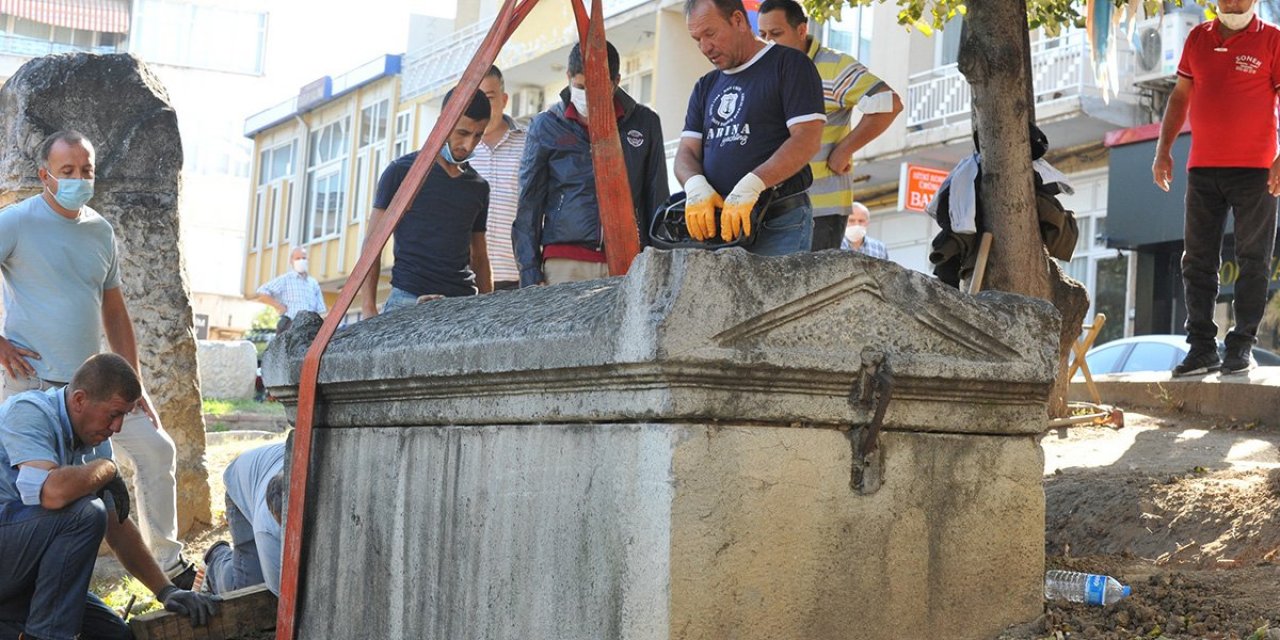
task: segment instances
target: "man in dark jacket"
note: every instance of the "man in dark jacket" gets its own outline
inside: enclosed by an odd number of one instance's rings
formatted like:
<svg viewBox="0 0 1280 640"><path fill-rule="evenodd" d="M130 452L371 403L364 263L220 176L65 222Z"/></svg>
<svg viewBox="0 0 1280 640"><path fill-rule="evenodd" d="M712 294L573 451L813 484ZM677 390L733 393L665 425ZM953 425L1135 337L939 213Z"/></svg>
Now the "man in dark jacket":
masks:
<svg viewBox="0 0 1280 640"><path fill-rule="evenodd" d="M575 45L569 56L567 71L569 86L560 94L561 100L534 118L528 130L520 177L520 194L512 236L522 286L586 280L608 276L589 138L583 59L579 45ZM620 61L616 47L607 43L609 68L614 91L614 109L642 247L647 244L647 228L651 216L669 195L660 117L618 88Z"/></svg>

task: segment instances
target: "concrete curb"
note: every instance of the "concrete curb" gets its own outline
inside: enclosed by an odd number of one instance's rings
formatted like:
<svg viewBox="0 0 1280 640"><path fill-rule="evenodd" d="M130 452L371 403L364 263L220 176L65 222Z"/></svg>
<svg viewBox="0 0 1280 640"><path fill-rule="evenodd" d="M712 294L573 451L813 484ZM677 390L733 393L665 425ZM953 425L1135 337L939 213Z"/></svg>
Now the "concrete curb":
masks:
<svg viewBox="0 0 1280 640"><path fill-rule="evenodd" d="M1175 379L1167 372L1148 372L1101 375L1094 378L1103 403L1122 407L1150 407L1209 416L1218 416L1238 421L1254 421L1280 427L1280 367L1260 367L1246 374L1226 376L1217 374ZM1080 380L1071 384L1070 400L1090 400L1086 386Z"/></svg>

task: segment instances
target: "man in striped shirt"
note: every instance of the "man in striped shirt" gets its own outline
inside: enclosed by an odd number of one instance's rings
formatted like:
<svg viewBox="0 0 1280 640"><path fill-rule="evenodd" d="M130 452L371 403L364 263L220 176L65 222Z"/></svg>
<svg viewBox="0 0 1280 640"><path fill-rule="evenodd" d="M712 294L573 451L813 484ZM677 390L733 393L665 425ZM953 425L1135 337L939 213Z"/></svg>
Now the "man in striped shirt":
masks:
<svg viewBox="0 0 1280 640"><path fill-rule="evenodd" d="M504 114L509 98L506 92L502 72L497 66L492 66L478 87L490 101L491 117L480 144L475 149L468 163L489 183L490 192L486 238L495 291L519 288L519 274L512 243L512 225L515 220L519 193L519 174L527 133L510 117Z"/></svg>
<svg viewBox="0 0 1280 640"><path fill-rule="evenodd" d="M814 181L808 192L813 204L814 225L812 251L839 248L844 238L846 224L853 202L852 155L884 132L903 109L900 97L851 55L822 46L816 37L809 35L807 18L800 4L794 0L764 0L759 7L759 35L764 39L805 52L814 61L823 82L826 123L822 135L822 147L810 162ZM851 129L852 109L856 107L863 115Z"/></svg>

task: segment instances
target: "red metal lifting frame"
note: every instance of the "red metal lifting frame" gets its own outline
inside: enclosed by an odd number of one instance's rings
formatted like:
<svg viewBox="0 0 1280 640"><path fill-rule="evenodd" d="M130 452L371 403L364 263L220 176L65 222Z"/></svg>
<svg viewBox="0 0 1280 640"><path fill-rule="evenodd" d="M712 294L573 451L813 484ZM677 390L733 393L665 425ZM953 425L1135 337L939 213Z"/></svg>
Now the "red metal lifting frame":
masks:
<svg viewBox="0 0 1280 640"><path fill-rule="evenodd" d="M300 378L284 544L276 640L296 639L297 608L302 587L300 562L305 542L304 527L318 374L322 355L364 280L410 203L415 199L445 140L500 50L539 0L506 0L488 33L463 75L455 92L456 98L446 105L388 208L380 226L371 230L377 241L367 245L303 360ZM639 238L615 118L596 116L590 119L589 131L605 251L611 276L625 274L639 250ZM614 110L607 59L601 0L593 0L590 17L582 0L571 0L583 49L589 114L612 114Z"/></svg>

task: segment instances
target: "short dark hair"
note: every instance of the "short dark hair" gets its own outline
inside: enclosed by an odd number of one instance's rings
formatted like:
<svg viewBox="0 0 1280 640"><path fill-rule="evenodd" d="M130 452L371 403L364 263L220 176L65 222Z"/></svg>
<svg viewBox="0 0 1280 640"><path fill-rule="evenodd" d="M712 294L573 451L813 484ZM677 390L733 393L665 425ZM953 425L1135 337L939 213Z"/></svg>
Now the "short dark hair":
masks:
<svg viewBox="0 0 1280 640"><path fill-rule="evenodd" d="M780 10L785 13L786 21L791 27L796 28L803 24L807 23L807 17L802 6L795 0L763 0L759 6L758 11L760 15L776 10Z"/></svg>
<svg viewBox="0 0 1280 640"><path fill-rule="evenodd" d="M501 89L505 89L505 83L503 74L499 67L495 65L491 65L490 69L486 73L484 77L486 78L491 77L496 78Z"/></svg>
<svg viewBox="0 0 1280 640"><path fill-rule="evenodd" d="M585 73L585 69L581 47L581 43L574 45L569 55L567 69L568 75L573 76ZM608 64L610 79L616 79L620 77L620 57L616 48L610 43L606 41Z"/></svg>
<svg viewBox="0 0 1280 640"><path fill-rule="evenodd" d="M484 93L476 89L470 102L463 111L463 115L473 120L489 120L491 115L490 104ZM449 104L450 100L453 96L456 89L451 89L445 96L442 104L442 108Z"/></svg>
<svg viewBox="0 0 1280 640"><path fill-rule="evenodd" d="M729 20L734 12L741 12L745 19L747 12L742 0L685 0L684 7L684 14L687 19L696 7L703 2L711 2L720 12L726 20Z"/></svg>
<svg viewBox="0 0 1280 640"><path fill-rule="evenodd" d="M68 387L68 392L83 390L92 401L99 402L106 402L117 396L127 402L134 402L142 396L142 388L138 374L124 358L114 353L102 353L90 357L76 370Z"/></svg>
<svg viewBox="0 0 1280 640"><path fill-rule="evenodd" d="M266 488L264 498L269 511L278 522L283 523L283 516L284 496L287 489L285 481L285 473L282 471L272 477L269 481Z"/></svg>
<svg viewBox="0 0 1280 640"><path fill-rule="evenodd" d="M91 147L91 144L83 134L75 130L68 129L54 132L45 138L40 144L38 148L38 155L40 166L47 168L50 154L53 147L60 141L70 144L75 144L80 143Z"/></svg>

